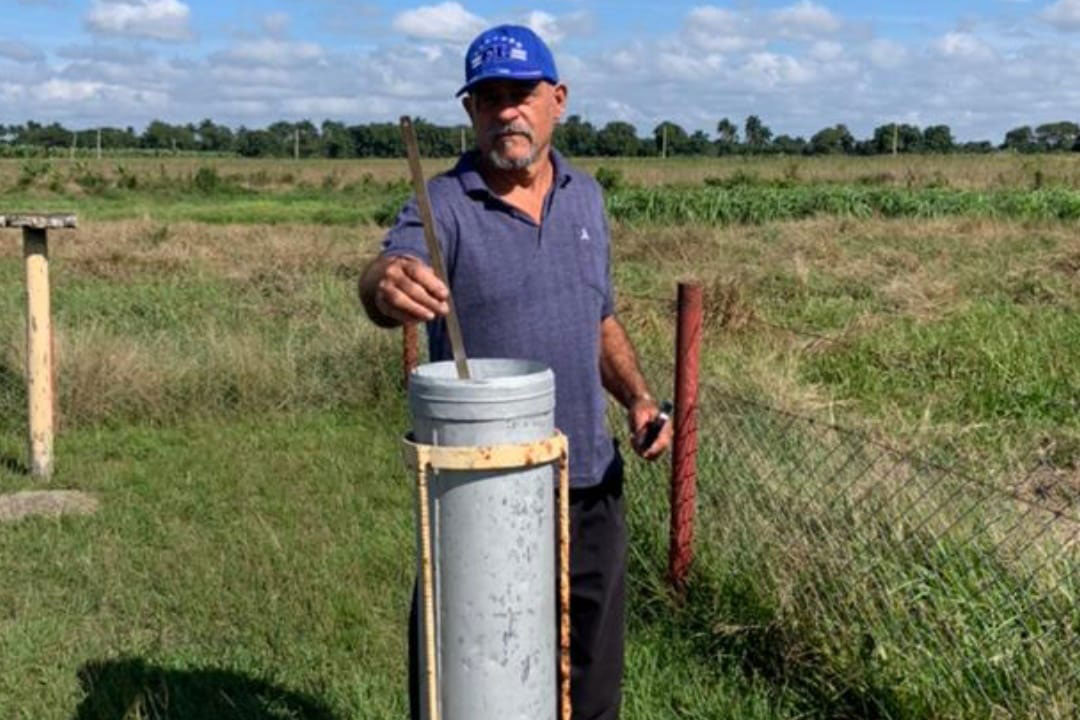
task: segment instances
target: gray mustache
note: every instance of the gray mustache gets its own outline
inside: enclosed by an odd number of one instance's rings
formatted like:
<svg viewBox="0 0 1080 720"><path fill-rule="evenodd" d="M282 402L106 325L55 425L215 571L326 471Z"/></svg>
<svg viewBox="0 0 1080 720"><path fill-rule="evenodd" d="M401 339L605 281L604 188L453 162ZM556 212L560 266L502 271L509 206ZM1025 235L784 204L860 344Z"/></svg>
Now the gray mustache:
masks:
<svg viewBox="0 0 1080 720"><path fill-rule="evenodd" d="M519 134L525 136L530 142L533 141L533 135L530 129L523 124L517 123L512 123L490 129L487 133L488 140L493 141L497 139L500 135L512 133Z"/></svg>

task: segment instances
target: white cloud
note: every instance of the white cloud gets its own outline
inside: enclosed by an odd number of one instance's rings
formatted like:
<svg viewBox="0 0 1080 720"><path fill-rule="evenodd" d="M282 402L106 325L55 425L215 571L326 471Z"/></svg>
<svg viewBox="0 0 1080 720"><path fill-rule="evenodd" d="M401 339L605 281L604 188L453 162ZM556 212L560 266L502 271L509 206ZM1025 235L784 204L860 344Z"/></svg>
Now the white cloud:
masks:
<svg viewBox="0 0 1080 720"><path fill-rule="evenodd" d="M329 118L354 117L365 109L365 99L356 97L301 97L287 99L283 104L285 111L292 115L297 116Z"/></svg>
<svg viewBox="0 0 1080 720"><path fill-rule="evenodd" d="M766 39L759 35L755 36L755 25L747 14L713 6L700 6L694 8L688 13L684 23L684 31L693 45L704 50L725 53L764 47Z"/></svg>
<svg viewBox="0 0 1080 720"><path fill-rule="evenodd" d="M842 45L838 43L830 41L816 41L810 48L809 53L809 57L820 62L832 62L841 58L844 53L844 49Z"/></svg>
<svg viewBox="0 0 1080 720"><path fill-rule="evenodd" d="M535 32L550 45L557 45L566 35L566 29L557 17L549 13L538 10L532 10L526 17L523 23Z"/></svg>
<svg viewBox="0 0 1080 720"><path fill-rule="evenodd" d="M420 7L400 13L394 18L392 25L395 30L413 37L440 40L466 42L483 30L486 24L483 18L468 12L460 3L449 1L437 5Z"/></svg>
<svg viewBox="0 0 1080 720"><path fill-rule="evenodd" d="M278 11L267 14L262 20L262 26L267 33L274 36L280 36L286 31L291 21L290 16L286 13Z"/></svg>
<svg viewBox="0 0 1080 720"><path fill-rule="evenodd" d="M104 34L144 37L157 40L178 41L189 39L192 35L189 25L190 13L189 6L178 0L93 0L85 21L86 26L93 32Z"/></svg>
<svg viewBox="0 0 1080 720"><path fill-rule="evenodd" d="M796 4L774 11L770 13L771 21L780 26L782 33L798 36L809 36L833 33L837 31L842 27L842 23L833 13L823 6L815 4L810 0L801 0Z"/></svg>
<svg viewBox="0 0 1080 720"><path fill-rule="evenodd" d="M890 69L898 67L908 59L908 51L903 45L888 39L879 38L870 42L867 51L868 57L873 64L880 68Z"/></svg>
<svg viewBox="0 0 1080 720"><path fill-rule="evenodd" d="M1040 18L1062 31L1080 31L1080 0L1057 0L1040 14Z"/></svg>
<svg viewBox="0 0 1080 720"><path fill-rule="evenodd" d="M31 46L19 41L7 40L0 40L0 58L11 60L20 63L28 63L39 62L45 59L44 53L40 49Z"/></svg>
<svg viewBox="0 0 1080 720"><path fill-rule="evenodd" d="M288 41L270 38L257 39L259 40L244 41L225 51L212 56L211 60L241 65L261 65L286 68L295 66L323 62L325 54L320 45L313 43Z"/></svg>
<svg viewBox="0 0 1080 720"><path fill-rule="evenodd" d="M804 84L814 79L814 72L811 68L794 57L769 52L751 53L741 70L745 77L751 80L754 85L761 85L768 87L779 85Z"/></svg>
<svg viewBox="0 0 1080 720"><path fill-rule="evenodd" d="M141 64L151 57L150 53L144 49L118 47L93 44L95 45L68 45L60 47L55 54L59 57L74 60L89 60L127 65Z"/></svg>
<svg viewBox="0 0 1080 720"><path fill-rule="evenodd" d="M948 58L981 62L993 59L995 53L987 44L972 34L964 32L949 32L937 40L935 47L941 54Z"/></svg>

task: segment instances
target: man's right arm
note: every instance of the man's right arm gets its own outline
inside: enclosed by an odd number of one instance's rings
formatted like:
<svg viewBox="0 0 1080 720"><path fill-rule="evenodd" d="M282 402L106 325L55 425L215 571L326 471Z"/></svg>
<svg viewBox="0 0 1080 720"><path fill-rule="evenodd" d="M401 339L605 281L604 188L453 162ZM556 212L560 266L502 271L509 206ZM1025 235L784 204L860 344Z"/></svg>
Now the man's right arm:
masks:
<svg viewBox="0 0 1080 720"><path fill-rule="evenodd" d="M367 265L359 280L359 295L366 313L375 324L384 327L395 327L404 323L427 322L438 316L445 316L449 311L447 289L430 267L417 257L409 255L384 255L377 257Z"/></svg>

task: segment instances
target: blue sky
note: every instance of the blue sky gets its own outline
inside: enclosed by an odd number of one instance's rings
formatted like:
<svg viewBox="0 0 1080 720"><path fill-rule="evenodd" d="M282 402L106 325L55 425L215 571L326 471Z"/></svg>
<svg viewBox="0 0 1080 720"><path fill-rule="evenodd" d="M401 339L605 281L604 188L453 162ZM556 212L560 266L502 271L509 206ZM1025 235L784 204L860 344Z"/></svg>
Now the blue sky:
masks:
<svg viewBox="0 0 1080 720"><path fill-rule="evenodd" d="M860 138L888 121L950 125L959 139L1000 141L1006 130L1019 125L1080 118L1080 0L983 0L876 2L845 0L736 0L731 3L555 0L518 4L458 1L419 3L358 0L2 0L0 34L0 123L56 120L77 128L105 124L142 127L152 119L192 123L206 117L235 126L260 127L280 119L340 120L349 123L392 120L404 112L446 124L464 119L453 94L461 80L463 51L470 38L486 25L508 21L530 25L549 41L570 92L570 110L598 125L617 119L633 123L644 136L663 119L711 133L722 116L739 123L755 113L778 134L805 135L842 121Z"/></svg>

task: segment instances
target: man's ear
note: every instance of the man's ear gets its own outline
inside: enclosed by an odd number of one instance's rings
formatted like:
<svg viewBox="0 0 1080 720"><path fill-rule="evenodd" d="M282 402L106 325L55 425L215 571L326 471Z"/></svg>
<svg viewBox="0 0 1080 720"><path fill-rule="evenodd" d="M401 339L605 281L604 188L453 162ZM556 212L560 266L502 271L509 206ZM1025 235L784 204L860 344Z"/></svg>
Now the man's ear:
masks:
<svg viewBox="0 0 1080 720"><path fill-rule="evenodd" d="M461 98L461 102L462 106L470 120L470 122L473 122L473 117L472 100L470 95L466 94Z"/></svg>
<svg viewBox="0 0 1080 720"><path fill-rule="evenodd" d="M553 90L556 107L555 119L557 120L561 118L567 106L568 94L568 87L564 84L560 83L555 86Z"/></svg>

